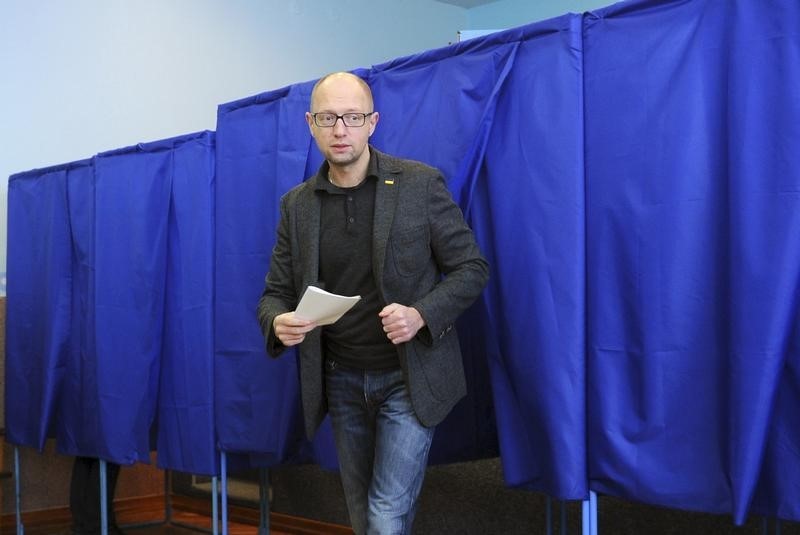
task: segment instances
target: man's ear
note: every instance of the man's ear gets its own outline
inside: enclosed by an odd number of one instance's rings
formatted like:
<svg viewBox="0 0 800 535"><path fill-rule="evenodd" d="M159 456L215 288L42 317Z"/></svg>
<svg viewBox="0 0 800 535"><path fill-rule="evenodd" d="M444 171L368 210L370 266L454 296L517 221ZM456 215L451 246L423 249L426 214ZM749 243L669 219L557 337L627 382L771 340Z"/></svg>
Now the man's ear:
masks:
<svg viewBox="0 0 800 535"><path fill-rule="evenodd" d="M375 111L372 115L369 116L369 126L370 130L369 135L371 136L374 132L378 123L380 116L379 112Z"/></svg>
<svg viewBox="0 0 800 535"><path fill-rule="evenodd" d="M314 130L313 128L314 124L314 120L312 114L309 112L305 112L305 116L307 124L308 124L309 130L313 138L314 134Z"/></svg>

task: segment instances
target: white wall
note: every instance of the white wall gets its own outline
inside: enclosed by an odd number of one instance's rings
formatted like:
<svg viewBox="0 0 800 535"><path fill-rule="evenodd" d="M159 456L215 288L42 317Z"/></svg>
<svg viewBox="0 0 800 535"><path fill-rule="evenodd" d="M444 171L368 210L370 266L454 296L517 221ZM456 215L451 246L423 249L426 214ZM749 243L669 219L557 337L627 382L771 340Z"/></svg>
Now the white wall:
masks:
<svg viewBox="0 0 800 535"><path fill-rule="evenodd" d="M97 152L206 129L214 130L218 104L315 78L330 71L369 66L428 49L446 46L467 23L466 9L428 0L164 0L0 0L0 272L6 272L7 176L16 172L64 163L92 156Z"/></svg>
<svg viewBox="0 0 800 535"><path fill-rule="evenodd" d="M578 13L589 11L615 3L614 0L501 0L473 8L468 11L468 28L473 29L485 28L490 29L506 29L562 15L569 12Z"/></svg>

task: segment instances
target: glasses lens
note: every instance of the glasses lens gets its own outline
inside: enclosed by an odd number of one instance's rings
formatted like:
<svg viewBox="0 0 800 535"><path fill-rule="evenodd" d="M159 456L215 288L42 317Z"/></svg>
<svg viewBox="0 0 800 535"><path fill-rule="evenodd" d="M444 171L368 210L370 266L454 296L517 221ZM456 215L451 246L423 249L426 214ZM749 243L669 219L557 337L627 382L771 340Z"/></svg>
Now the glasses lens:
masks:
<svg viewBox="0 0 800 535"><path fill-rule="evenodd" d="M347 127L355 127L362 126L365 122L365 114L361 113L348 113L343 116L343 121Z"/></svg>
<svg viewBox="0 0 800 535"><path fill-rule="evenodd" d="M318 113L314 115L316 124L321 127L330 127L336 122L337 118L336 114L326 113Z"/></svg>

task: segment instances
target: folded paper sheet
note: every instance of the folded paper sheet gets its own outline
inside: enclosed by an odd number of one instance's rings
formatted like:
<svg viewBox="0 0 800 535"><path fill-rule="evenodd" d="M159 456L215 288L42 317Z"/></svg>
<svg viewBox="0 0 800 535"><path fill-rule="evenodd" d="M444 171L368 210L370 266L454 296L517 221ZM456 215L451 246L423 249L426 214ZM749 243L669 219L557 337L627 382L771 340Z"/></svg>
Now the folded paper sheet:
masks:
<svg viewBox="0 0 800 535"><path fill-rule="evenodd" d="M334 323L360 300L360 296L344 296L331 293L314 286L309 286L306 290L295 312L296 316L304 319L313 321L320 325L326 325Z"/></svg>

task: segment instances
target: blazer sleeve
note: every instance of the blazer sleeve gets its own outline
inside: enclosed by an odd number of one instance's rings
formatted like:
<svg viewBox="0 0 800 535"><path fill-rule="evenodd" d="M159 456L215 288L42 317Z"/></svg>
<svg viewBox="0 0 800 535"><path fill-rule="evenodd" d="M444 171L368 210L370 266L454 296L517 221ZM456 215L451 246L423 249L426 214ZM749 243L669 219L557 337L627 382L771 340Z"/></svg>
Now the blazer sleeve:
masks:
<svg viewBox="0 0 800 535"><path fill-rule="evenodd" d="M277 315L294 310L297 304L297 293L294 282L293 269L291 228L289 202L286 195L281 201L281 215L277 233L277 239L271 255L269 270L265 279L265 287L257 306L257 317L266 342L266 349L268 354L273 357L279 356L286 348L274 334L273 321Z"/></svg>
<svg viewBox="0 0 800 535"><path fill-rule="evenodd" d="M427 332L423 329L417 334L420 341L432 345L445 336L452 328L458 316L471 305L481 292L488 280L489 274L488 264L480 251L472 231L464 220L463 214L446 187L443 177L439 174L428 183L428 223L430 230L430 243L433 256L438 268L444 276L431 291L411 306L418 310L426 322Z"/></svg>

